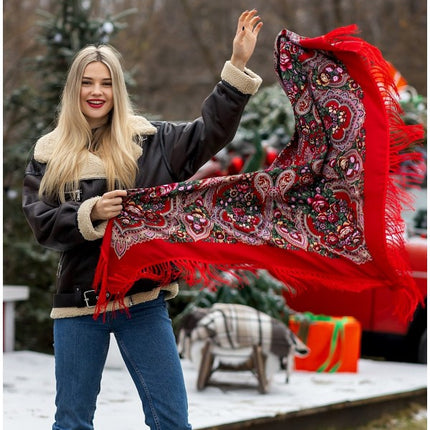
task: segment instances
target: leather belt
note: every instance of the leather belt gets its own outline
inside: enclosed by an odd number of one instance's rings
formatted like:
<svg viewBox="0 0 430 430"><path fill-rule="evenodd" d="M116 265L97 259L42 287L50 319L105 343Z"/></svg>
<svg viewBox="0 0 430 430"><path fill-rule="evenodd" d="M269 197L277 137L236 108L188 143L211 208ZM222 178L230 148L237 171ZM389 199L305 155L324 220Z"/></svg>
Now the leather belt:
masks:
<svg viewBox="0 0 430 430"><path fill-rule="evenodd" d="M92 308L96 306L98 298L98 292L93 289L82 289L82 287L75 287L75 293L65 293L55 294L53 298L53 308L70 307L85 307ZM159 287L157 282L147 279L141 279L134 284L127 293L126 296L130 296L142 292L147 292ZM107 300L111 296L107 293Z"/></svg>

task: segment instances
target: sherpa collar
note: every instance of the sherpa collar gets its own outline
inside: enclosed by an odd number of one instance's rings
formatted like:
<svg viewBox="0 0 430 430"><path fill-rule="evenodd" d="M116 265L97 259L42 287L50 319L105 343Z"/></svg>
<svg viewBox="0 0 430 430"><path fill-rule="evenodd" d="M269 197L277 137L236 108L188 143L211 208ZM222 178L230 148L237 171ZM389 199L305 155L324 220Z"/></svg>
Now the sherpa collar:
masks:
<svg viewBox="0 0 430 430"><path fill-rule="evenodd" d="M54 130L40 138L35 145L34 154L34 159L39 162L46 163L50 160L57 141L58 130L54 128ZM81 170L80 179L102 178L105 177L105 170L102 160L97 156L89 152L87 162L83 165ZM146 118L139 116L132 116L129 121L132 127L134 136L141 135L153 135L158 131ZM133 154L136 160L142 155L142 148L137 143L133 145Z"/></svg>

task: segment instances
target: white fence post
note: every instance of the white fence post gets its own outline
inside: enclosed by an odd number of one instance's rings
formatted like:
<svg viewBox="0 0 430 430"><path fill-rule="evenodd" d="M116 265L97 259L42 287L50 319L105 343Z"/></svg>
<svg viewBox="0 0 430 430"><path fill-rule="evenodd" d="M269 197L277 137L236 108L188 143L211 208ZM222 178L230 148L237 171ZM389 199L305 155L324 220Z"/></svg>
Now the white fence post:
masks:
<svg viewBox="0 0 430 430"><path fill-rule="evenodd" d="M3 352L10 352L14 350L15 338L15 304L17 301L26 300L29 298L29 286L11 285L4 285L3 288Z"/></svg>

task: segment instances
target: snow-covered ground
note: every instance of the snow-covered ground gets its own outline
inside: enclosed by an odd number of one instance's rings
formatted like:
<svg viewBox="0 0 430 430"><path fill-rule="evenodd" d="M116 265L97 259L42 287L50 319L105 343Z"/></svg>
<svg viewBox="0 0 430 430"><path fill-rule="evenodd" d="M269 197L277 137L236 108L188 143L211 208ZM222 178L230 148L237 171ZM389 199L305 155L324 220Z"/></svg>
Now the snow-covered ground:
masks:
<svg viewBox="0 0 430 430"><path fill-rule="evenodd" d="M217 372L213 375L213 380L233 382L241 382L241 386L220 387L211 385L199 393L196 388L197 371L191 362L183 360L183 367L189 396L190 420L195 430L228 423L289 413L294 411L410 391L427 387L427 366L422 365L364 360L360 360L358 373L345 373L325 374L299 371L293 372L289 384L285 384L285 374L282 370L275 374L268 394L263 395L258 393L255 377L249 372L239 372L224 374ZM54 411L55 386L54 381L54 360L53 356L27 351L4 353L3 367L3 380L4 384L3 401L4 430L44 430L51 428ZM95 420L95 429L118 429L125 430L146 429L138 395L131 379L127 372L115 355L115 350L110 356L104 373Z"/></svg>

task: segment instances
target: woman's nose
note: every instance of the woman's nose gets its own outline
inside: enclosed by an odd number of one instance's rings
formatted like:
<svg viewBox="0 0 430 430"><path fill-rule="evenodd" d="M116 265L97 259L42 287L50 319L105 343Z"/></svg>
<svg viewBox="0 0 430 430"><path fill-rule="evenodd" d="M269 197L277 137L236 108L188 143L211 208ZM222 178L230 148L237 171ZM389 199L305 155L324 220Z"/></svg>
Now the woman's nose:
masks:
<svg viewBox="0 0 430 430"><path fill-rule="evenodd" d="M101 87L102 86L98 84L94 84L93 88L92 89L92 93L95 94L100 94L102 92Z"/></svg>

